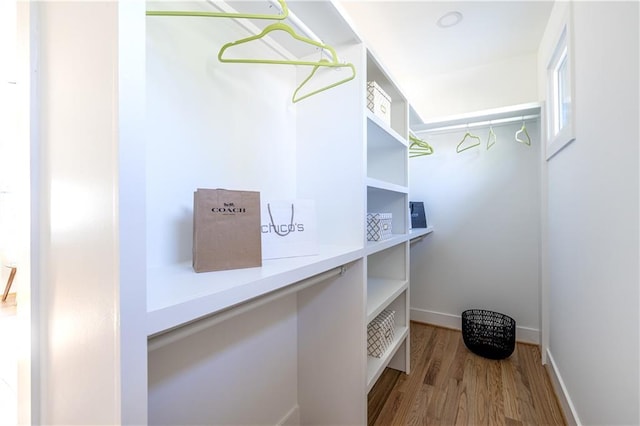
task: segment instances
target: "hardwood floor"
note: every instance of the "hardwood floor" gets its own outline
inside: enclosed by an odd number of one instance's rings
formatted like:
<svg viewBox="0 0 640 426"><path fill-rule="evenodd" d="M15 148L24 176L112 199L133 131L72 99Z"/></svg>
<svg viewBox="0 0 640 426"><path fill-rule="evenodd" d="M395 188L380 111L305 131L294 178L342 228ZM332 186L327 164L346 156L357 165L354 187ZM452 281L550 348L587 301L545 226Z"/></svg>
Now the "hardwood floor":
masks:
<svg viewBox="0 0 640 426"><path fill-rule="evenodd" d="M411 323L411 375L387 368L368 396L368 425L509 425L566 425L546 371L540 362L540 351L538 346L518 343L514 352L509 358L497 361L483 358L474 354L467 349L463 341L461 332L417 323Z"/></svg>

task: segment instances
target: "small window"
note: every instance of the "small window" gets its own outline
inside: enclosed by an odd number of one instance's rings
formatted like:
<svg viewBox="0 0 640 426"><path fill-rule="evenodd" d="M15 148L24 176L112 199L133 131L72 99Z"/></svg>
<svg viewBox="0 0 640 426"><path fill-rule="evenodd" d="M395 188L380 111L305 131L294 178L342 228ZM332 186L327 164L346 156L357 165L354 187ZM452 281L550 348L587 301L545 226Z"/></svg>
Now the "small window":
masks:
<svg viewBox="0 0 640 426"><path fill-rule="evenodd" d="M548 105L547 122L548 126L547 149L547 159L549 159L569 143L575 140L574 123L573 75L570 39L570 29L568 14L547 67L548 75Z"/></svg>

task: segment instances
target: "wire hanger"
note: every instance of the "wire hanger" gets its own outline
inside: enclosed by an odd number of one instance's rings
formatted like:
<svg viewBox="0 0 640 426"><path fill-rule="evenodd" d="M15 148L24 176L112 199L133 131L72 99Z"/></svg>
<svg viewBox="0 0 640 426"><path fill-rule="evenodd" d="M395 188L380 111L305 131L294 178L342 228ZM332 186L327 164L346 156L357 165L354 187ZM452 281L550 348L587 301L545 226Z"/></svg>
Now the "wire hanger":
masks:
<svg viewBox="0 0 640 426"><path fill-rule="evenodd" d="M289 16L289 11L287 6L285 0L277 0L283 12L276 14L262 14L240 13L213 12L197 11L146 11L146 15L151 16L183 16L206 17L238 18L255 19L284 20Z"/></svg>
<svg viewBox="0 0 640 426"><path fill-rule="evenodd" d="M456 150L457 153L460 153L464 151L480 145L481 143L481 138L476 135L471 134L467 126L467 130L465 134L459 144L457 145ZM462 148L461 147L464 143L467 138L475 139L477 141L466 147Z"/></svg>
<svg viewBox="0 0 640 426"><path fill-rule="evenodd" d="M412 158L421 156L432 155L434 151L433 147L427 142L416 137L412 135L409 135L410 144L409 149L409 158Z"/></svg>
<svg viewBox="0 0 640 426"><path fill-rule="evenodd" d="M489 132L487 140L487 144L486 149L488 150L493 146L494 146L497 140L497 137L494 131L491 123L490 122Z"/></svg>
<svg viewBox="0 0 640 426"><path fill-rule="evenodd" d="M330 46L299 35L289 26L281 22L277 22L269 25L259 34L255 35L232 42L227 43L223 45L218 54L218 58L220 62L231 63L245 63L268 64L301 65L314 66L330 66L337 67L345 64L339 64L336 51ZM295 39L311 45L315 47L329 52L332 60L325 63L322 61L282 60L271 59L239 58L224 58L223 55L229 48L263 38L272 31L283 31L288 33Z"/></svg>
<svg viewBox="0 0 640 426"><path fill-rule="evenodd" d="M524 144L530 146L531 144L531 140L525 125L524 117L523 116L522 126L520 130L516 132L515 137L516 141ZM521 135L525 135L522 138Z"/></svg>
<svg viewBox="0 0 640 426"><path fill-rule="evenodd" d="M314 66L311 72L294 91L291 102L296 103L302 100L342 84L354 79L356 75L356 71L354 65L350 63L342 64L333 63L325 59L321 59L318 64ZM320 67L337 69L342 68L351 68L351 75L343 79L305 94L299 97L297 97L301 89L312 79L316 72Z"/></svg>

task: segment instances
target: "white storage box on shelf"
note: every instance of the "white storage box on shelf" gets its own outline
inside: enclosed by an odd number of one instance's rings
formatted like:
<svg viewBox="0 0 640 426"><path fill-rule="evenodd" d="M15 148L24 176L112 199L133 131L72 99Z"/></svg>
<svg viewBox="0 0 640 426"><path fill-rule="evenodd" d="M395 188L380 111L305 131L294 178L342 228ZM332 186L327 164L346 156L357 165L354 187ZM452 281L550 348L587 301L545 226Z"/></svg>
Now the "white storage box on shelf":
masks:
<svg viewBox="0 0 640 426"><path fill-rule="evenodd" d="M370 322L367 327L367 348L368 356L379 358L383 355L387 348L392 344L394 337L394 319L395 311L389 310L384 310Z"/></svg>
<svg viewBox="0 0 640 426"><path fill-rule="evenodd" d="M369 81L367 84L367 107L389 127L391 124L391 97L374 81Z"/></svg>
<svg viewBox="0 0 640 426"><path fill-rule="evenodd" d="M381 241L390 238L392 235L392 213L367 213L367 241Z"/></svg>

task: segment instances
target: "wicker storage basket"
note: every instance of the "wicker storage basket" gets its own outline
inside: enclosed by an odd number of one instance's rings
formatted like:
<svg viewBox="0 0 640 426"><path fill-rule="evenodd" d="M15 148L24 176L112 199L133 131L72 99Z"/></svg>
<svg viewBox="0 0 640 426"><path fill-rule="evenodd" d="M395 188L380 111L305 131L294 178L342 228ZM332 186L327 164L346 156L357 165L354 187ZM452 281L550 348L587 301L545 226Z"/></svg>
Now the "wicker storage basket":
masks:
<svg viewBox="0 0 640 426"><path fill-rule="evenodd" d="M513 352L515 348L515 332L516 324L515 320L508 316L503 314L486 310L473 309L462 312L462 332L465 345L473 352L486 358L495 359L503 359L509 357Z"/></svg>

